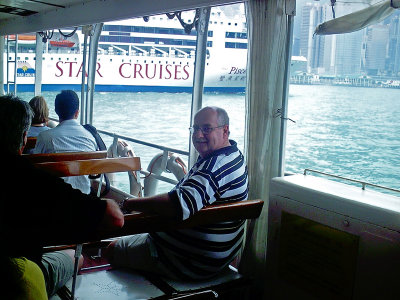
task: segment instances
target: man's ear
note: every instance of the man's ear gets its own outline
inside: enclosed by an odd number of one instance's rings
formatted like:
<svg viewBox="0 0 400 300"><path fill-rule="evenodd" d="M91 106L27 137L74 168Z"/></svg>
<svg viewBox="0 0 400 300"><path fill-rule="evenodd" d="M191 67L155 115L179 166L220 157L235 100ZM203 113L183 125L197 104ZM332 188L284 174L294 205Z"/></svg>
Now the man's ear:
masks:
<svg viewBox="0 0 400 300"><path fill-rule="evenodd" d="M27 143L27 136L28 132L26 130L25 132L24 130L23 135L22 145L19 151L20 156L22 154L25 147Z"/></svg>
<svg viewBox="0 0 400 300"><path fill-rule="evenodd" d="M228 138L230 133L229 129L229 125L225 125L223 129L224 136L225 134Z"/></svg>
<svg viewBox="0 0 400 300"><path fill-rule="evenodd" d="M79 109L77 110L76 111L74 115L74 119L77 119L79 115Z"/></svg>

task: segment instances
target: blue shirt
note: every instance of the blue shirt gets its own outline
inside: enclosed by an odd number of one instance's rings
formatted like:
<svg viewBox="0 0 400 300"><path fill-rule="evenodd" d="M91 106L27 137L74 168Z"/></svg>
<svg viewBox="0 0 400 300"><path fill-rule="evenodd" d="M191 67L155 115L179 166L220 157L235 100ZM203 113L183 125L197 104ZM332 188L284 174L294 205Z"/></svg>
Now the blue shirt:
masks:
<svg viewBox="0 0 400 300"><path fill-rule="evenodd" d="M31 126L28 132L27 136L30 137L36 137L43 131L50 129L50 127L44 126Z"/></svg>
<svg viewBox="0 0 400 300"><path fill-rule="evenodd" d="M242 244L244 231L244 220L239 220L202 226L190 229L151 233L152 238L156 246L158 255L161 262L178 277L183 274L185 278L198 279L210 277L215 275L227 266L239 252ZM200 158L184 178L169 193L171 199L177 202L181 208L180 219L187 219L205 206L215 203L225 203L246 200L248 195L248 183L247 168L242 153L238 150L236 142L230 140L231 145L213 152L209 157Z"/></svg>
<svg viewBox="0 0 400 300"><path fill-rule="evenodd" d="M79 123L76 119L70 119L62 122L54 128L41 132L38 136L35 148L33 153L48 153L71 152L97 151L97 144L92 134L82 126ZM88 176L73 176L69 177L63 177L64 181L70 184L75 188L80 190L86 194L90 194L90 181Z"/></svg>

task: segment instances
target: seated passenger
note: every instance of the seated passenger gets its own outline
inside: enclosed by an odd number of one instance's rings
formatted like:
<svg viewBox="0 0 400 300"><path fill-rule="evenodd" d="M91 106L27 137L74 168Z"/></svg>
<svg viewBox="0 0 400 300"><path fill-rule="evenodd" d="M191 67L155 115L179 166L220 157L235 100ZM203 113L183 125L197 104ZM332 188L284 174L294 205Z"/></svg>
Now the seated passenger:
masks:
<svg viewBox="0 0 400 300"><path fill-rule="evenodd" d="M1 299L15 299L13 288L19 284L12 280L18 277L18 272L27 267L30 274L37 274L37 268L29 263L30 260L39 266L44 278L48 296L52 295L71 278L73 271L73 262L74 250L65 250L43 254L43 245L57 245L58 243L86 239L99 229L117 228L123 226L124 218L117 204L112 200L102 200L97 197L85 194L73 188L62 180L36 168L21 155L27 140L27 133L31 124L32 114L29 104L12 95L0 96L0 154L2 158L2 171L0 177L2 185L0 192L1 205L0 228L0 235L3 241L0 248L1 276ZM24 279L32 281L39 296L42 276L31 276ZM14 272L15 276L10 276L10 271Z"/></svg>
<svg viewBox="0 0 400 300"><path fill-rule="evenodd" d="M40 132L50 129L47 125L47 123L49 120L49 110L47 104L45 100L42 96L36 96L30 100L29 104L33 111L34 115L33 117L31 126L28 133L28 137L36 137L38 136Z"/></svg>
<svg viewBox="0 0 400 300"><path fill-rule="evenodd" d="M41 132L38 136L35 148L33 152L36 153L48 153L97 151L97 144L95 139L91 133L82 126L79 123L77 119L79 115L79 99L76 93L71 90L64 90L55 97L55 111L59 117L59 124L54 128ZM64 181L70 184L75 188L81 190L83 193L90 194L90 181L88 176L75 176L64 178Z"/></svg>
<svg viewBox="0 0 400 300"><path fill-rule="evenodd" d="M205 107L195 114L194 124L191 130L193 143L200 156L197 162L185 176L169 193L148 197L125 200L122 205L124 210L152 213L183 220L189 218L203 207L215 203L225 203L246 200L248 195L248 189L247 168L242 153L238 150L236 142L229 140L229 119L225 110L215 107ZM122 238L110 245L107 250L107 256L111 263L117 266L125 266L140 270L155 272L171 278L182 279L203 279L212 277L227 268L229 264L238 254L242 244L244 232L244 220L237 220L189 229L139 234Z"/></svg>
<svg viewBox="0 0 400 300"><path fill-rule="evenodd" d="M48 298L45 281L44 278L43 273L37 264L23 257L17 258L2 257L1 255L0 260L3 274L2 281L5 282L2 288L2 295L4 299L27 300L47 300Z"/></svg>

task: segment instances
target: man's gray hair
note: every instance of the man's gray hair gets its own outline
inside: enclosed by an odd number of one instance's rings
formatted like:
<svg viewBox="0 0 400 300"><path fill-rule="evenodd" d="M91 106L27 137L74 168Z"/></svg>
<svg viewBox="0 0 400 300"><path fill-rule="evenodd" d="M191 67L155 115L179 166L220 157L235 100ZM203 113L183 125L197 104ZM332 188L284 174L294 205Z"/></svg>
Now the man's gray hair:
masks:
<svg viewBox="0 0 400 300"><path fill-rule="evenodd" d="M33 114L30 105L16 96L10 95L0 96L0 138L1 144L0 146L2 150L8 153L17 154L23 144L23 133L29 131Z"/></svg>
<svg viewBox="0 0 400 300"><path fill-rule="evenodd" d="M220 126L225 125L229 125L229 117L227 113L224 109L217 107L212 107L216 110L217 114L218 124Z"/></svg>
<svg viewBox="0 0 400 300"><path fill-rule="evenodd" d="M218 126L229 125L229 117L226 111L222 108L214 106L208 106L201 108L197 113L204 110L209 109L213 110L217 112L217 122Z"/></svg>

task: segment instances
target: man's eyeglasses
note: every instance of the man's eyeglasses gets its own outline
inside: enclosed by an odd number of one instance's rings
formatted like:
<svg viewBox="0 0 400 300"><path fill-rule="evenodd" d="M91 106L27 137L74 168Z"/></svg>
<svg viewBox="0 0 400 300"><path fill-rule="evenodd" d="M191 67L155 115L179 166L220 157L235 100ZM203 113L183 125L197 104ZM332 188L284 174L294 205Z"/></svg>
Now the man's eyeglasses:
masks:
<svg viewBox="0 0 400 300"><path fill-rule="evenodd" d="M220 125L222 126L210 127L206 126L202 127L196 126L190 127L189 130L191 134L194 134L200 130L204 135L208 135L209 134L215 129L224 127L226 125Z"/></svg>

